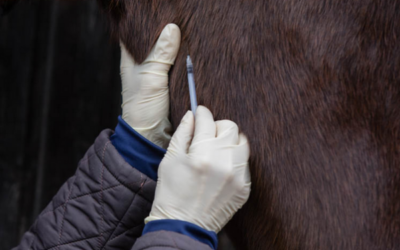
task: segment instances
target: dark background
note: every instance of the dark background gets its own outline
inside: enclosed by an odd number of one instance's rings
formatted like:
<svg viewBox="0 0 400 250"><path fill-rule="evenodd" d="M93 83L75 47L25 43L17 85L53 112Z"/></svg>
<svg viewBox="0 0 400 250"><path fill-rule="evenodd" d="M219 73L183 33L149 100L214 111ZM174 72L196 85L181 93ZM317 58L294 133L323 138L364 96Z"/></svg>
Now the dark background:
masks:
<svg viewBox="0 0 400 250"><path fill-rule="evenodd" d="M96 1L40 1L19 2L7 14L0 17L0 249L9 249L17 244L24 231L28 229L40 211L46 206L62 184L73 174L78 162L102 129L115 127L120 110L119 48L118 43L111 41L106 22L98 8Z"/></svg>
<svg viewBox="0 0 400 250"><path fill-rule="evenodd" d="M74 172L79 161L102 129L115 127L117 118L121 111L119 67L120 53L118 42L111 40L106 21L94 0L66 1L30 1L18 2L6 13L0 13L0 250L10 249L17 245L23 233L30 227L41 210L48 204L59 188ZM219 236L219 249L234 249L225 234Z"/></svg>

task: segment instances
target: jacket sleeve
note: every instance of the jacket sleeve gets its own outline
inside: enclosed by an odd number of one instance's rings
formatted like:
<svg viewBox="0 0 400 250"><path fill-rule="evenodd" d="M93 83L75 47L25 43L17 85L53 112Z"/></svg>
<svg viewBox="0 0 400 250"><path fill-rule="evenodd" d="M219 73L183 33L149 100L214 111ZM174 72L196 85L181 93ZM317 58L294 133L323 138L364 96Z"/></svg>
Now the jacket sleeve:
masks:
<svg viewBox="0 0 400 250"><path fill-rule="evenodd" d="M38 217L29 231L25 233L19 245L15 249L78 249L130 249L141 235L144 225L144 219L149 214L154 196L156 183L127 163L119 154L109 139L113 132L105 129L99 136L80 162L76 173L63 185L47 207Z"/></svg>
<svg viewBox="0 0 400 250"><path fill-rule="evenodd" d="M138 239L132 249L133 250L171 250L175 249L184 250L211 250L211 248L207 245L191 238L185 235L173 232L167 231L158 231L150 233L144 235Z"/></svg>

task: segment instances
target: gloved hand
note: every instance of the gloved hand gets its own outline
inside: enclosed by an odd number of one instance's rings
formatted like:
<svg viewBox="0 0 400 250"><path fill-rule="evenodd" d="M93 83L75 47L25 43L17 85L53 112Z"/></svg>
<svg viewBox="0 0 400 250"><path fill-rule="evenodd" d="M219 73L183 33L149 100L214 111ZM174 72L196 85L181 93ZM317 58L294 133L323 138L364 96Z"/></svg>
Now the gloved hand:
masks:
<svg viewBox="0 0 400 250"><path fill-rule="evenodd" d="M146 223L153 220L166 219L172 219L190 222L210 231L219 232L249 197L251 184L248 164L249 154L249 145L245 135L239 133L237 125L231 121L225 120L214 122L213 116L207 108L199 106L196 112L195 121L191 110L187 112L173 136L166 154L159 167L158 174L158 179L155 196L150 215L145 219Z"/></svg>
<svg viewBox="0 0 400 250"><path fill-rule="evenodd" d="M175 60L180 45L181 35L180 30L176 24L168 24L162 32L156 44L144 62L140 65L136 63L125 47L124 44L120 43L121 51L121 58L120 71L122 82L122 98L123 102L122 106L123 110L122 118L135 130L150 141L166 149L171 138L171 125L168 119L169 109L169 100L168 73Z"/></svg>

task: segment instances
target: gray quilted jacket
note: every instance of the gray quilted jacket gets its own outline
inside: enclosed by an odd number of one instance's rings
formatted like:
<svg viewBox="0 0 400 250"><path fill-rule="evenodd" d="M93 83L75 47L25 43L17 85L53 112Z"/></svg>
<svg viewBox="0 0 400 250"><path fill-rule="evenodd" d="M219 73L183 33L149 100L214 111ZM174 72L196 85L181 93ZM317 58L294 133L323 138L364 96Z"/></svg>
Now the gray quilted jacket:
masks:
<svg viewBox="0 0 400 250"><path fill-rule="evenodd" d="M50 249L54 250L77 249L119 249L136 250L147 249L151 250L168 249L179 249L210 250L210 247L187 236L172 232L160 231L141 235L144 225L144 219L149 214L154 196L156 183L152 180L128 164L119 154L109 139L113 132L105 129L96 140L79 163L76 173L63 185L50 203L39 216L29 231L25 233L19 245L15 249Z"/></svg>

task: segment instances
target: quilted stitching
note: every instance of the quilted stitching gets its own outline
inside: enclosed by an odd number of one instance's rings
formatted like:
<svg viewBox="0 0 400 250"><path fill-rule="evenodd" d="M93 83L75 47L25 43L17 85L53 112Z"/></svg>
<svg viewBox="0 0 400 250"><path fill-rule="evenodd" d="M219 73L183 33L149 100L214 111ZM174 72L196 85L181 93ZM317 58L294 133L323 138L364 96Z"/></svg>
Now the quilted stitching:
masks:
<svg viewBox="0 0 400 250"><path fill-rule="evenodd" d="M122 233L116 236L114 236L114 234L117 228L121 225L121 221L124 219L126 214L134 203L136 196L136 194L134 194L134 195L131 202L130 201L130 205L126 210L123 215L121 219L118 223L116 227L115 227L113 231L110 235L101 248L102 249L103 249L105 244L106 244L106 242L111 241L118 237L118 236L122 235ZM134 228L138 227L139 226L134 226Z"/></svg>
<svg viewBox="0 0 400 250"><path fill-rule="evenodd" d="M72 184L70 189L69 192L67 200L64 204L63 209L62 219L61 223L61 227L59 233L58 246L59 246L61 241L63 230L63 228L65 216L66 207L70 198L74 184L75 184L76 179L75 177L73 184Z"/></svg>
<svg viewBox="0 0 400 250"><path fill-rule="evenodd" d="M99 248L100 250L101 244L101 239L103 236L102 229L102 225L104 222L104 217L103 192L104 168L104 154L108 146L111 142L109 140L105 145L103 150L102 157L101 179L101 190L100 195L101 213L101 220L99 230L100 234L99 235L100 237L98 238L99 242L98 241Z"/></svg>
<svg viewBox="0 0 400 250"><path fill-rule="evenodd" d="M131 231L131 230L139 227L143 225L137 225L133 227L128 229L117 235L116 235L108 241L106 242L109 243L115 240L119 237L126 233L126 232ZM103 245L103 247L102 250L104 247Z"/></svg>
<svg viewBox="0 0 400 250"><path fill-rule="evenodd" d="M80 242L84 241L89 240L100 237L101 236L97 234L97 235L86 237L81 239L77 239L72 241L61 244L58 244L45 249L40 249L43 250L51 250L57 248L57 249L63 246L66 246L74 244Z"/></svg>
<svg viewBox="0 0 400 250"><path fill-rule="evenodd" d="M89 195L95 195L101 192L102 192L101 190L98 190L88 193L76 196L68 200L71 201L75 200L81 198L82 198ZM62 203L62 204L55 207L51 210L47 211L40 216L44 216L55 211L56 210L62 207L66 204L66 202ZM122 184L118 184L107 188L103 190L103 192L117 188L122 186Z"/></svg>
<svg viewBox="0 0 400 250"><path fill-rule="evenodd" d="M150 210L155 188L155 182L139 172L124 161L110 142L109 137L112 133L109 129L101 133L94 145L88 151L83 159L79 162L79 166L73 178L69 179L63 186L46 209L38 218L31 230L25 234L18 249L24 249L59 250L72 248L97 249L130 249L136 238L140 237L144 219L148 214Z"/></svg>
<svg viewBox="0 0 400 250"><path fill-rule="evenodd" d="M110 142L109 137L113 132L105 129L100 135L81 161L75 175L67 181L36 221L33 227L24 236L19 246L15 250L23 249L40 250L87 249L105 249L109 250L124 249L129 250L139 236L140 238L131 250L146 249L176 249L211 250L208 246L183 235L172 232L161 231L147 234L141 237L144 219L149 213L155 190L155 182L139 172L124 161Z"/></svg>

